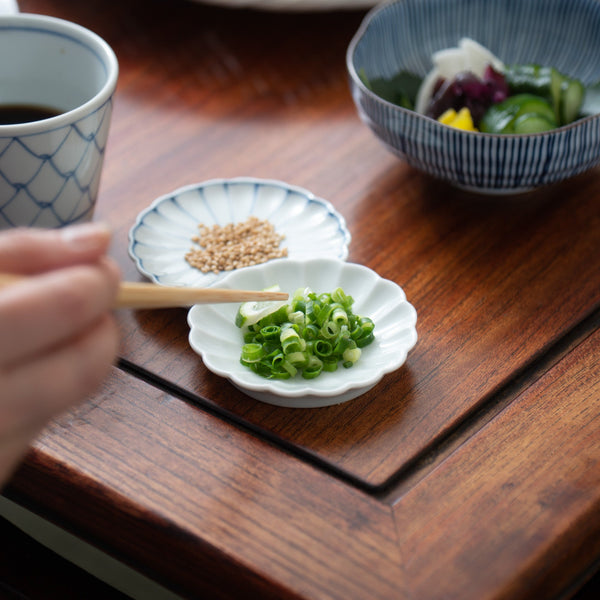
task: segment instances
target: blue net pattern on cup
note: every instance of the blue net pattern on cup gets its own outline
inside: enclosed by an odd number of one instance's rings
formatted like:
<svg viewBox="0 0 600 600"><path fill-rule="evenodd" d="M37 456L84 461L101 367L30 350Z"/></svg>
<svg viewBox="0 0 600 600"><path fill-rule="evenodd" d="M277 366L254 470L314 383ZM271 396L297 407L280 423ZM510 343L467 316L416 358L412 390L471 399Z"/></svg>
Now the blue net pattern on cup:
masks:
<svg viewBox="0 0 600 600"><path fill-rule="evenodd" d="M47 133L0 137L0 229L20 226L43 227L58 227L90 219L94 209L105 151L113 99L109 99L106 103L90 115L74 123L52 130L51 135Z"/></svg>

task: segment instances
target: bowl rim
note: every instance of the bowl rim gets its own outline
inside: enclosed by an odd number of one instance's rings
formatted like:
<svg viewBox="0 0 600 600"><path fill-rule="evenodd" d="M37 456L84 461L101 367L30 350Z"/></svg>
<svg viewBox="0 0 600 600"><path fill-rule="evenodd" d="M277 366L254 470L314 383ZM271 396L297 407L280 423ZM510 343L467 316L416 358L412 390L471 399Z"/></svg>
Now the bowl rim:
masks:
<svg viewBox="0 0 600 600"><path fill-rule="evenodd" d="M351 39L346 51L346 67L350 77L352 85L358 88L362 94L369 96L374 101L383 104L392 112L408 115L429 124L434 123L441 128L445 128L460 136L476 136L497 139L525 138L530 139L549 137L577 128L585 123L600 119L600 113L586 116L572 122L544 132L525 134L500 134L458 129L442 123L415 111L400 106L387 100L376 94L365 85L354 66L354 55L359 44L374 20L379 14L388 11L393 6L402 3L406 0L393 0L376 6L369 10L363 18L357 30Z"/></svg>

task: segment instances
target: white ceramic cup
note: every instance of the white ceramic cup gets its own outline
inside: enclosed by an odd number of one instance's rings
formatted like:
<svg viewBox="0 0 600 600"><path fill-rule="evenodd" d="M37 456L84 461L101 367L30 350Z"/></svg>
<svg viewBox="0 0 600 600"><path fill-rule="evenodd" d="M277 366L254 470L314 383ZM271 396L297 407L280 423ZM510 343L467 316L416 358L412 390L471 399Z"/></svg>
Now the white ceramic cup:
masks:
<svg viewBox="0 0 600 600"><path fill-rule="evenodd" d="M12 124L0 124L0 229L21 226L53 228L91 219L96 203L111 117L113 98L118 76L118 62L113 50L96 34L74 23L42 15L24 14L0 14L0 119L6 105L33 105L55 108L59 115L35 121Z"/></svg>

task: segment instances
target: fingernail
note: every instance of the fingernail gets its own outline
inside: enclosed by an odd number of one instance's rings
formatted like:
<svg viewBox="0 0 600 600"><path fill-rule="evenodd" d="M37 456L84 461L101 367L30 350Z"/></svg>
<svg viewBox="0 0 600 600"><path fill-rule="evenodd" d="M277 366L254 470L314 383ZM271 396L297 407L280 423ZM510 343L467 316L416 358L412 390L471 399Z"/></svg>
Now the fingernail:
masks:
<svg viewBox="0 0 600 600"><path fill-rule="evenodd" d="M79 224L66 227L59 230L62 240L79 251L92 249L107 244L112 232L106 224L99 222L91 222L89 223Z"/></svg>

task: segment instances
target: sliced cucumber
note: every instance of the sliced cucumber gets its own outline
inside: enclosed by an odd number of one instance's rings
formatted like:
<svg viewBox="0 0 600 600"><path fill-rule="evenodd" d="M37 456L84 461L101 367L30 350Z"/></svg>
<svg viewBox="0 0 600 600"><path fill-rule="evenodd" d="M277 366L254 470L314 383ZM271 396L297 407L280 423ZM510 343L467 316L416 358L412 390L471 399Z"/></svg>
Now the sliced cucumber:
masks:
<svg viewBox="0 0 600 600"><path fill-rule="evenodd" d="M553 109L549 102L544 98L527 93L510 96L502 102L492 106L485 113L480 123L480 131L488 133L499 133L503 134L520 133L536 133L549 130L557 127Z"/></svg>
<svg viewBox="0 0 600 600"><path fill-rule="evenodd" d="M486 133L513 133L513 129L512 125L518 108L515 106L505 106L503 102L489 108L484 114L479 125L479 131Z"/></svg>
<svg viewBox="0 0 600 600"><path fill-rule="evenodd" d="M527 93L542 97L550 101L554 111L554 118L558 125L563 125L571 122L578 118L584 100L585 88L579 80L566 76L553 67L545 67L533 64L526 65L510 65L504 73L512 95Z"/></svg>
<svg viewBox="0 0 600 600"><path fill-rule="evenodd" d="M531 113L524 113L515 119L513 123L513 132L517 134L526 134L541 133L556 128L556 123L539 114Z"/></svg>
<svg viewBox="0 0 600 600"><path fill-rule="evenodd" d="M563 75L558 71L554 68L551 69L550 98L554 109L556 122L560 124L560 114L561 94L561 90L564 79Z"/></svg>
<svg viewBox="0 0 600 600"><path fill-rule="evenodd" d="M553 74L552 69L535 64L518 64L507 66L504 75L512 95L527 93L551 99L551 90Z"/></svg>
<svg viewBox="0 0 600 600"><path fill-rule="evenodd" d="M585 89L583 85L580 81L573 79L566 79L561 83L560 94L560 116L559 121L561 125L570 123L578 118L584 99L585 93Z"/></svg>
<svg viewBox="0 0 600 600"><path fill-rule="evenodd" d="M518 99L514 102L518 108L515 114L515 117L519 117L525 115L535 114L545 119L550 122L553 122L556 128L556 122L554 110L548 101L541 97L527 94L522 94L522 95L512 97Z"/></svg>

